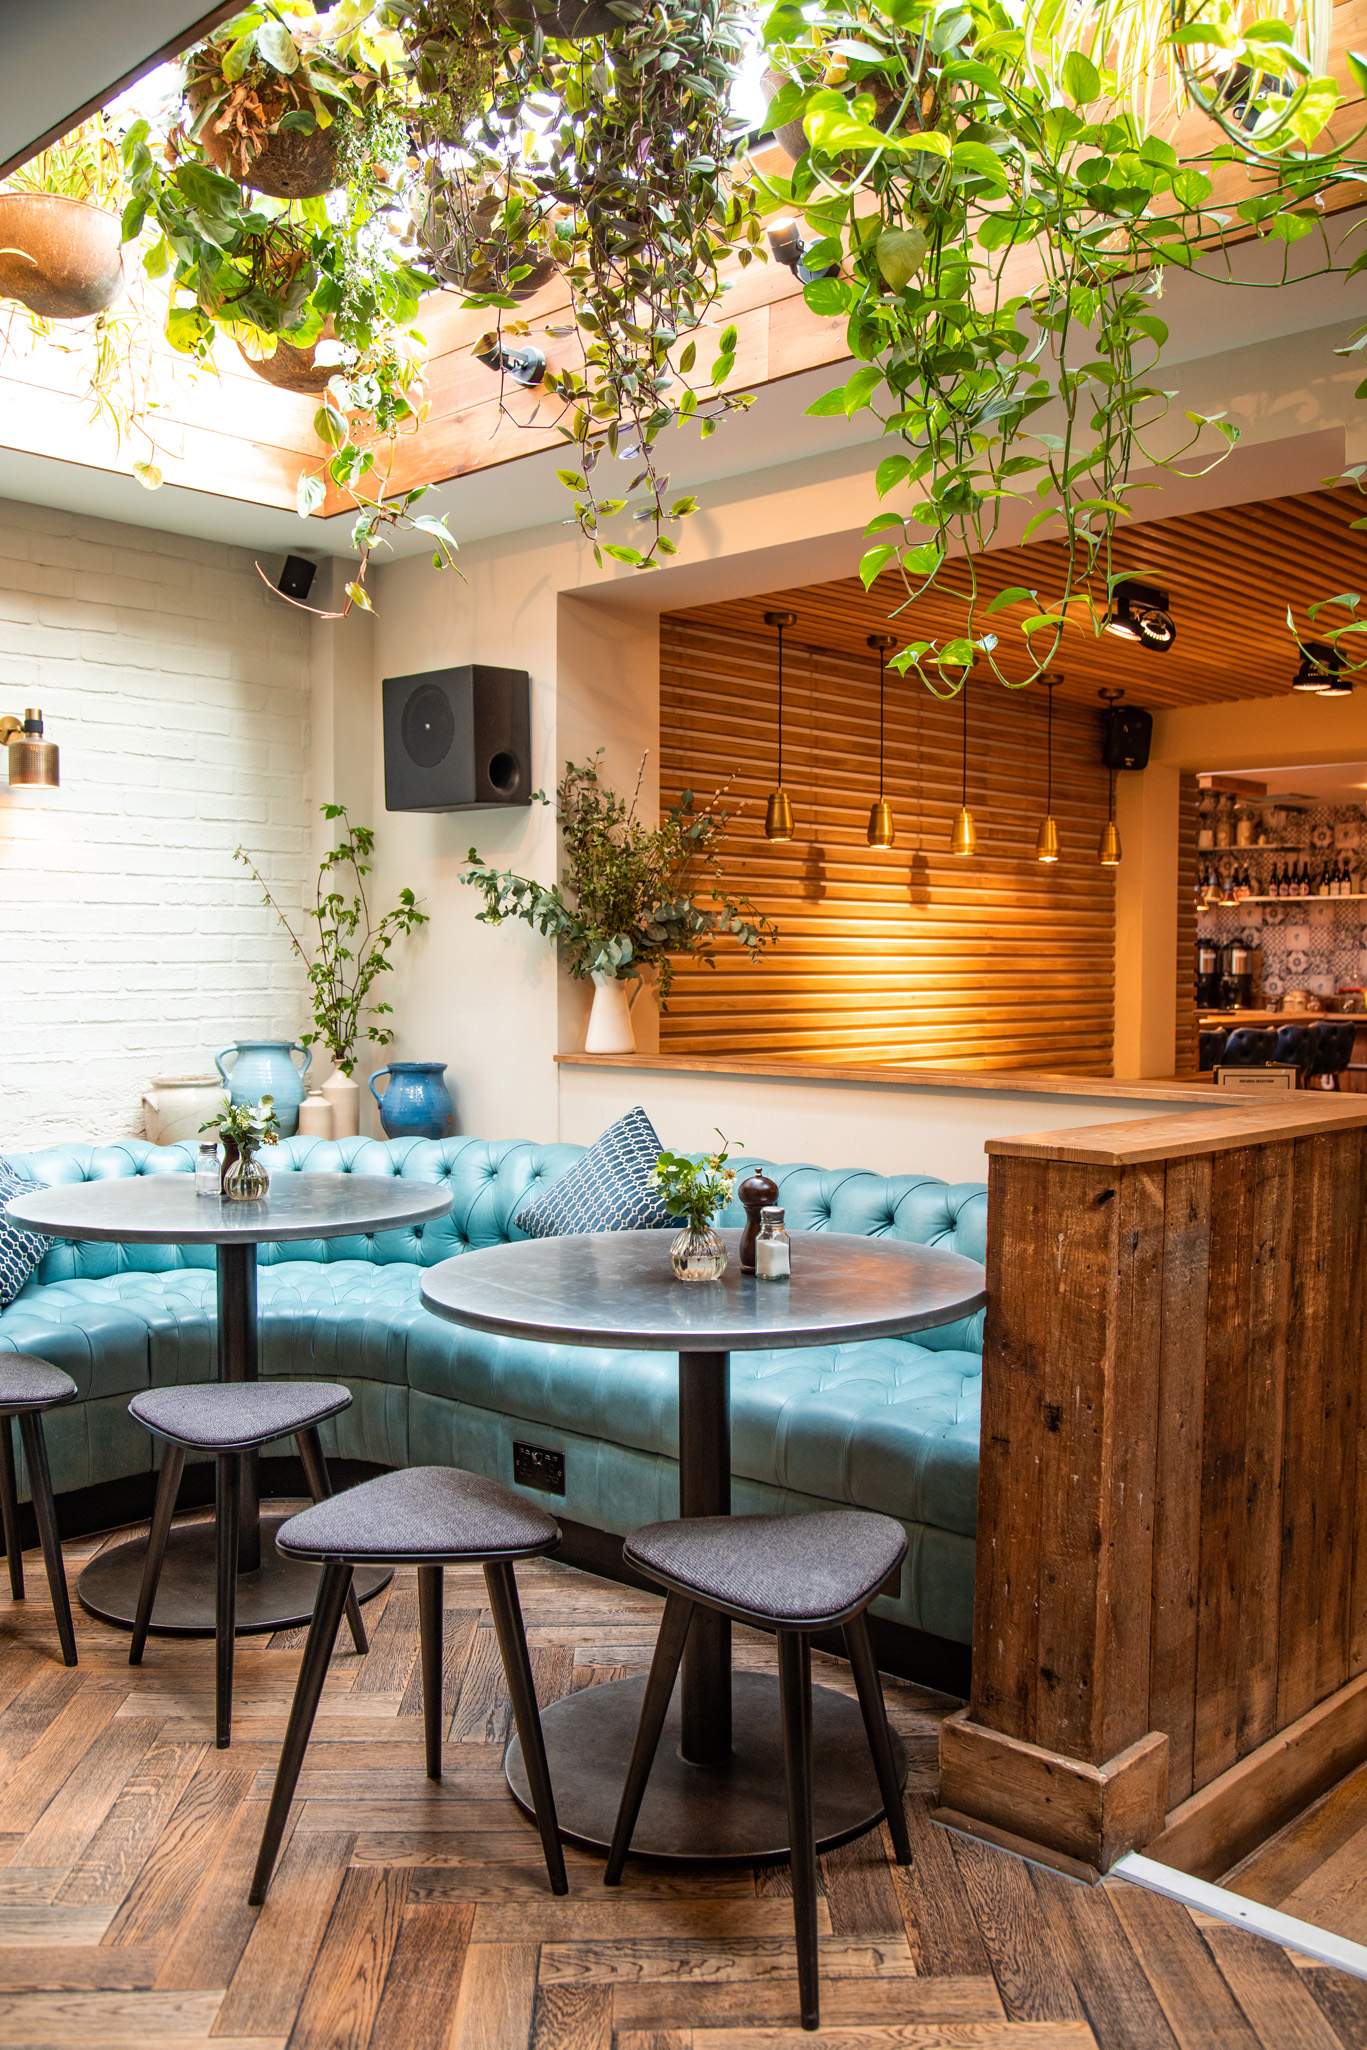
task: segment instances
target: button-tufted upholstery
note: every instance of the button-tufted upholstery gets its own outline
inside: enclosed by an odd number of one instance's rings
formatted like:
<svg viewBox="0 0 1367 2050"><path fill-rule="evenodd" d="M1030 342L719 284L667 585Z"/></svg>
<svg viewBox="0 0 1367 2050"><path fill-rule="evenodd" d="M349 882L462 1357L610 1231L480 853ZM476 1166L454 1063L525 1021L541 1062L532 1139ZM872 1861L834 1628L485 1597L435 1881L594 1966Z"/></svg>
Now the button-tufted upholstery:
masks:
<svg viewBox="0 0 1367 2050"><path fill-rule="evenodd" d="M580 1147L469 1139L329 1142L292 1138L271 1151L271 1171L396 1174L449 1185L451 1212L428 1224L372 1235L262 1247L258 1283L265 1374L339 1381L353 1392L352 1407L325 1428L336 1452L386 1465L459 1464L511 1485L514 1442L527 1442L565 1454L566 1494L536 1498L567 1518L615 1533L677 1514L677 1375L672 1355L544 1346L462 1330L421 1308L418 1270L466 1250L522 1237L513 1220L524 1199L580 1156ZM970 1640L982 1321L981 1314L911 1338L733 1356L734 1507L749 1514L853 1506L896 1516L909 1538L901 1598L879 1603L886 1614L962 1643ZM55 1484L63 1490L148 1470L148 1438L125 1414L128 1397L147 1386L207 1380L215 1374L213 1248L58 1242L0 1322L0 1350L37 1352L75 1377L81 1399L49 1420ZM984 1257L987 1195L982 1185L770 1163L791 1228L898 1237ZM62 1146L12 1158L17 1170L45 1183L192 1171L192 1149L127 1140L106 1147Z"/></svg>

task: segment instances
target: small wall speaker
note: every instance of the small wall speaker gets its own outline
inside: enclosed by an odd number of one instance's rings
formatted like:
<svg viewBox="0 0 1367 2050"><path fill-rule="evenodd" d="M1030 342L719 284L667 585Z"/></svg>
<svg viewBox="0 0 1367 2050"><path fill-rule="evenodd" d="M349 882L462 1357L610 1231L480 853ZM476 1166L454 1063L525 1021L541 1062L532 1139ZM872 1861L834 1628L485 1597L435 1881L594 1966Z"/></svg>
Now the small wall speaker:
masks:
<svg viewBox="0 0 1367 2050"><path fill-rule="evenodd" d="M469 665L383 680L385 810L439 812L531 803L530 679L527 671L479 664Z"/></svg>
<svg viewBox="0 0 1367 2050"><path fill-rule="evenodd" d="M1102 755L1103 766L1112 771L1145 769L1149 761L1153 720L1151 712L1139 707L1113 705L1103 714Z"/></svg>
<svg viewBox="0 0 1367 2050"><path fill-rule="evenodd" d="M291 553L285 559L276 587L283 595L300 603L307 602L316 574L317 566L313 561Z"/></svg>

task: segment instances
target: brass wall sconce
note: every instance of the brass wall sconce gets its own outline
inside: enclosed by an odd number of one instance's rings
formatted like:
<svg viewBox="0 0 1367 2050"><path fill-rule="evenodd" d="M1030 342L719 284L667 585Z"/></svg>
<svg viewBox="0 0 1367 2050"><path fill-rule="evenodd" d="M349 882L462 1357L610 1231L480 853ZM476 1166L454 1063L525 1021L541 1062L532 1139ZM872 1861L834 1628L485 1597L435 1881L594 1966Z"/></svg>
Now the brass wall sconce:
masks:
<svg viewBox="0 0 1367 2050"><path fill-rule="evenodd" d="M54 789L60 785L59 752L57 745L44 737L44 725L41 709L27 707L22 720L13 716L0 716L0 745L4 745L8 766L8 781L11 788L31 788Z"/></svg>

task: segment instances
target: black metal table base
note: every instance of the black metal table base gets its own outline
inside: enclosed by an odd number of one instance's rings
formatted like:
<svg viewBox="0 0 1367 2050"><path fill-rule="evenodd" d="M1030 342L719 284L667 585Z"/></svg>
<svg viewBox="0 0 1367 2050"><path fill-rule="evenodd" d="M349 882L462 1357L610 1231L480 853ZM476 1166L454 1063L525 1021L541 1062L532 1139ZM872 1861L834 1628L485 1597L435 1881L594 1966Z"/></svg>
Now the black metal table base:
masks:
<svg viewBox="0 0 1367 2050"><path fill-rule="evenodd" d="M749 1862L786 1857L789 1847L778 1681L770 1674L741 1670L732 1673L732 1751L722 1765L690 1765L680 1755L680 1687L670 1708L632 1844L632 1858ZM569 1841L607 1852L641 1708L645 1676L582 1689L543 1709L542 1722L561 1834ZM812 1695L815 1816L818 1848L826 1851L877 1826L884 1813L858 1705L833 1689L815 1686ZM505 1769L512 1793L525 1812L534 1813L519 1744L514 1737L505 1756ZM893 1737L899 1777L905 1776L905 1753Z"/></svg>
<svg viewBox="0 0 1367 2050"><path fill-rule="evenodd" d="M261 1634L305 1624L311 1619L321 1568L308 1562L283 1558L274 1544L276 1530L301 1504L286 1510L261 1513L261 1565L238 1575L236 1603L236 1634ZM171 1527L150 1634L208 1638L214 1635L215 1578L215 1539L212 1519ZM139 1536L103 1550L86 1566L77 1583L78 1599L89 1614L118 1628L132 1630L146 1550L146 1536ZM354 1585L361 1602L378 1593L393 1578L390 1568L358 1568Z"/></svg>

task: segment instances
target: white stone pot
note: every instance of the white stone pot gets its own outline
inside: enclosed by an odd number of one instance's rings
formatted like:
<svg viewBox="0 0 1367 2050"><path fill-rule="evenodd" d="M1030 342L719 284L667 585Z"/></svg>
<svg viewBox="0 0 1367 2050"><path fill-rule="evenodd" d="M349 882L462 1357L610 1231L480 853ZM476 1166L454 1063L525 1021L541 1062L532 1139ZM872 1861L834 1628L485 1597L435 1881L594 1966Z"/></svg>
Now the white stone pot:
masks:
<svg viewBox="0 0 1367 2050"><path fill-rule="evenodd" d="M334 1140L357 1136L359 1132L359 1086L355 1079L336 1071L322 1087L321 1093L332 1108L332 1136Z"/></svg>
<svg viewBox="0 0 1367 2050"><path fill-rule="evenodd" d="M143 1092L142 1101L145 1136L152 1144L167 1145L180 1142L197 1143L201 1136L200 1127L222 1109L224 1092L222 1084L215 1076L156 1077Z"/></svg>
<svg viewBox="0 0 1367 2050"><path fill-rule="evenodd" d="M629 1001L630 983L602 972L595 972L592 977L594 994L585 1040L585 1053L607 1055L632 1053L636 1045Z"/></svg>

